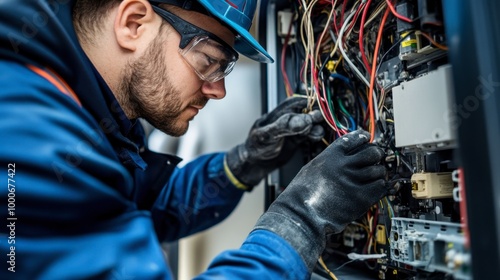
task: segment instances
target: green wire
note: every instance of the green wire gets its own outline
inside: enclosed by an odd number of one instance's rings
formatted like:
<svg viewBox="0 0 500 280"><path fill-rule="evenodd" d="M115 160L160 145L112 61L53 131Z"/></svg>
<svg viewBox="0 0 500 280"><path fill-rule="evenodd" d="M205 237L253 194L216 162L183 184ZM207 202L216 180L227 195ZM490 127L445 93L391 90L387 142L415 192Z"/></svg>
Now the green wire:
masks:
<svg viewBox="0 0 500 280"><path fill-rule="evenodd" d="M351 118L351 116L347 110L345 108L340 99L341 98L337 99L337 101L341 110L347 117Z"/></svg>
<svg viewBox="0 0 500 280"><path fill-rule="evenodd" d="M327 98L328 102L330 105L332 111L331 112L332 115L335 122L337 126L338 127L345 130L349 130L344 125L337 120L334 110L335 107L334 104L331 99L331 95L330 88L328 87L326 87Z"/></svg>

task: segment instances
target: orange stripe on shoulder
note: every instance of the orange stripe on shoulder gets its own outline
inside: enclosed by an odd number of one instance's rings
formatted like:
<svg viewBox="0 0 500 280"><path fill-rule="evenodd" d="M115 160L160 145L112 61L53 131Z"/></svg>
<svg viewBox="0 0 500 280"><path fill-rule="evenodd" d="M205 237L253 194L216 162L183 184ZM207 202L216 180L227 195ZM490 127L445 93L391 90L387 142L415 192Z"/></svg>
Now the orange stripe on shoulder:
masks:
<svg viewBox="0 0 500 280"><path fill-rule="evenodd" d="M81 107L82 107L81 103L79 99L75 93L63 79L59 76L53 72L39 68L33 65L27 65L28 68L39 75L47 80L52 84L60 91L66 95L70 97Z"/></svg>

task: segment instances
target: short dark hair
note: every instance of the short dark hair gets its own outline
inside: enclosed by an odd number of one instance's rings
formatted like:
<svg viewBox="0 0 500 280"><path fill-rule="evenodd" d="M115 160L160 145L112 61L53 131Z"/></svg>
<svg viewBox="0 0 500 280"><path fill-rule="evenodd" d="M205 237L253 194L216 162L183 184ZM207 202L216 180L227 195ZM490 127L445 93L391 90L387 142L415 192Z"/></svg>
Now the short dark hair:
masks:
<svg viewBox="0 0 500 280"><path fill-rule="evenodd" d="M93 44L93 39L91 35L101 30L101 28L104 19L109 11L121 2L121 0L77 0L73 8L73 22L75 30L79 36L81 36L83 40Z"/></svg>

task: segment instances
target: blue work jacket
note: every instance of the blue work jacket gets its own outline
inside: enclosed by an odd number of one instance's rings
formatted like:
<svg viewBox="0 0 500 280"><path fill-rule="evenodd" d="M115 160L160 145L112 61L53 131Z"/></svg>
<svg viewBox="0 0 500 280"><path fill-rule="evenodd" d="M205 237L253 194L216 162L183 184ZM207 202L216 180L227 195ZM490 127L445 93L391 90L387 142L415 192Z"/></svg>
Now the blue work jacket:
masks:
<svg viewBox="0 0 500 280"><path fill-rule="evenodd" d="M102 78L88 59L78 43L71 20L71 12L75 1L63 0L0 0L0 178L0 217L6 226L0 227L0 279L172 279L160 246L163 241L173 241L208 228L226 218L236 206L244 192L231 183L223 167L224 153L215 153L202 156L180 168L176 167L180 158L149 152L146 146L144 132L138 121L127 119ZM270 231L256 230L251 232L240 248L221 253L198 279L306 279L309 274L301 258L285 240Z"/></svg>

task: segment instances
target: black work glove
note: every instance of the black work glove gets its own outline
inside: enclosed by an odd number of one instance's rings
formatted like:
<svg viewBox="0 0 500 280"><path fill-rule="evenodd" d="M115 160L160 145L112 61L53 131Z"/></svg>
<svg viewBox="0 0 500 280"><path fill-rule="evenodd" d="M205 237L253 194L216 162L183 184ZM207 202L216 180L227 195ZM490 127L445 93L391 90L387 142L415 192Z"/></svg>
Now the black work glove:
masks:
<svg viewBox="0 0 500 280"><path fill-rule="evenodd" d="M300 97L293 97L286 100L269 113L263 116L256 121L252 127L245 143L238 145L226 153L226 166L238 181L245 185L241 188L251 188L257 184L270 172L286 163L292 156L298 145L308 139L314 142L320 141L324 135L324 130L320 123L324 121L320 111L314 110L308 113L302 113L307 106L307 99Z"/></svg>
<svg viewBox="0 0 500 280"><path fill-rule="evenodd" d="M362 216L372 205L376 203L388 193L385 178L385 169L383 165L379 164L383 157L383 150L373 144L368 144L370 136L367 132L359 130L350 133L338 139L302 168L288 186L271 205L267 212L262 215L254 229L263 229L271 231L279 235L289 242L303 258L309 270L311 272L325 246L326 240L326 235L341 232L347 224Z"/></svg>

